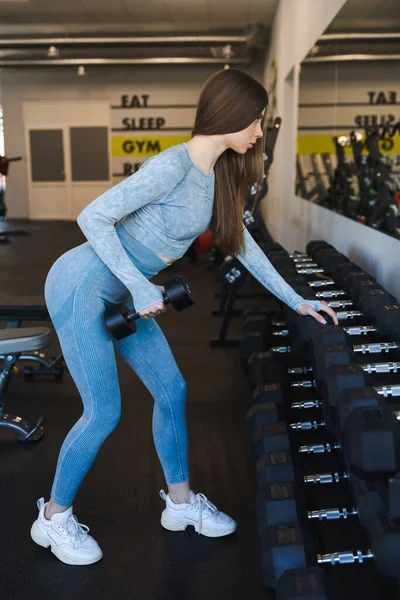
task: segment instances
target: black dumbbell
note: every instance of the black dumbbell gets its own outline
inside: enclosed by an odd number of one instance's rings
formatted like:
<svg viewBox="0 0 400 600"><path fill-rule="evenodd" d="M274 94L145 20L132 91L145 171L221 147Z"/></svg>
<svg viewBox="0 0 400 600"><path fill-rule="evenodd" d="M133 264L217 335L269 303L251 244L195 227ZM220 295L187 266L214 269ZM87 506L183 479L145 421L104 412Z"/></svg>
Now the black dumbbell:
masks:
<svg viewBox="0 0 400 600"><path fill-rule="evenodd" d="M388 406L381 398L382 393L391 390L393 395L400 394L400 386L360 389L362 383L358 380L352 382L342 376L338 381L327 379L328 392L323 396L324 418L319 415L309 420L284 423L285 415L292 409L308 409L321 407L321 401L317 400L289 403L284 401L284 394L280 385L276 384L265 385L256 389L253 395L256 402L248 412L247 417L253 449L258 458L263 452L273 452L278 450L297 449L301 453L321 453L341 448L341 444L337 440L333 443L296 447L291 434L292 430L303 431L326 429L341 441L349 435L349 441L345 445L345 450L349 455L347 463L368 472L374 471L376 465L380 465L378 470L391 471L398 465L392 462L393 458L392 449L400 445L400 430L397 424L399 413ZM384 435L385 448L382 441L382 453L376 454L373 439L378 444L380 435ZM335 417L336 405L341 397L339 418ZM362 382L364 388L370 383L369 377L363 377ZM368 414L370 421L369 430L366 424ZM340 365L341 375L345 367Z"/></svg>
<svg viewBox="0 0 400 600"><path fill-rule="evenodd" d="M350 262L348 258L340 253L330 245L323 242L317 242L308 247L312 254L309 258L314 261L329 275L333 275L335 280L344 287L351 296L354 301L358 298L359 288L365 285L373 286L382 289L377 282L372 279L370 275L365 273L356 265ZM285 270L295 272L298 267L301 267L301 263L299 264L282 249L279 253L272 251L267 255L275 266L283 275ZM294 287L296 283L301 286L301 280L296 278L291 283ZM313 274L310 270L307 274ZM320 272L315 269L315 273Z"/></svg>
<svg viewBox="0 0 400 600"><path fill-rule="evenodd" d="M387 398L400 396L400 385L371 386L371 380L367 373L357 364L349 365L332 365L327 369L323 383L321 387L323 403L326 416L334 423L335 419L337 400L340 394L347 390L359 390L366 387L371 387L380 396Z"/></svg>
<svg viewBox="0 0 400 600"><path fill-rule="evenodd" d="M129 311L125 304L113 305L105 311L105 320L108 328L114 337L119 340L124 338L130 335L136 331L136 327L135 320L141 317L134 311ZM195 302L192 292L188 283L180 274L164 282L165 293L163 297L164 304L171 304L178 312L194 304Z"/></svg>
<svg viewBox="0 0 400 600"><path fill-rule="evenodd" d="M282 390L275 384L264 385L259 393L258 400L261 396L267 401L263 402L258 401L253 404L247 413L247 419L250 439L254 439L254 437L263 425L268 425L280 422L286 420L287 414L290 410L304 408L304 406L299 407L297 403L286 404L281 398L283 398ZM307 430L315 430L325 426L325 422L317 419L306 421L294 421L292 418L292 422L288 423L290 429L306 431ZM322 401L315 400L309 402L307 408L316 408L322 406ZM276 388L278 393L274 394Z"/></svg>
<svg viewBox="0 0 400 600"><path fill-rule="evenodd" d="M365 556L344 552L337 555L337 563L361 562L361 558L374 557L379 571L391 577L397 576L398 563L400 559L399 532L395 527L389 527L391 521L400 517L400 477L393 476L389 481L389 493L382 486L382 479L377 480L376 484L372 481L365 488L365 480L354 473L354 466L360 473L360 465L350 465L350 472L316 473L304 477L304 483L333 484L350 480L353 489L357 488L355 495L357 509L337 508L324 508L307 512L303 493L297 485L300 479L299 474L293 466L288 451L276 451L272 453L263 453L259 458L257 465L260 474L266 473L256 501L259 533L262 539L264 575L267 585L273 585L271 579L279 577L279 559L284 557L292 568L291 561L300 558L303 566L309 563L309 557L314 550L304 521L313 519L330 520L346 519L350 516L357 515L361 523L367 530L373 551ZM276 543L276 536L283 537L285 531L290 531L291 539L289 544L283 543L283 549ZM366 443L359 443L360 439L355 435L357 439L352 445L360 447L353 452L353 457L360 453L360 448L365 448ZM373 473L380 468L381 458L371 462ZM363 433L370 437L371 433L371 422ZM370 439L371 445L369 455L376 451L374 443ZM280 467L283 454L289 457ZM318 556L319 562L324 562L323 556ZM354 435L354 428L349 427L349 431ZM391 469L395 470L396 466L392 464ZM357 416L355 408L352 415ZM380 509L380 504L387 509ZM380 435L384 434L381 428Z"/></svg>
<svg viewBox="0 0 400 600"><path fill-rule="evenodd" d="M327 326L323 333L322 342L327 344L332 343L336 343L340 344L344 343L350 346L353 352L357 354L374 354L385 353L400 349L400 327L393 328L389 334L391 341L373 341L361 344L350 344L351 339L347 336L356 336L367 335L378 332L376 326L364 326L337 327L338 333L331 336L331 327ZM291 352L291 346L270 346L269 352L277 354L286 354ZM291 374L302 374L308 371L308 367L294 367L288 372Z"/></svg>
<svg viewBox="0 0 400 600"><path fill-rule="evenodd" d="M306 523L294 522L294 523L272 526L266 528L261 538L262 560L262 565L265 586L274 588L287 569L304 568L315 565L317 555L316 548L312 533Z"/></svg>
<svg viewBox="0 0 400 600"><path fill-rule="evenodd" d="M386 482L381 479L374 480L359 478L354 473L351 478L352 490L357 506L356 510L359 521L364 528L369 539L370 549L367 556L363 556L363 561L367 558L373 560L378 571L384 575L393 579L397 579L400 560L400 528L398 524L400 497L400 477L396 474ZM335 566L348 560L340 552L321 555L317 557L318 564L328 564Z"/></svg>
<svg viewBox="0 0 400 600"><path fill-rule="evenodd" d="M327 249L336 250L336 248L330 244L322 240L313 240L309 242L308 243L306 247L306 254L311 257L314 258L319 250L322 249L326 248Z"/></svg>
<svg viewBox="0 0 400 600"><path fill-rule="evenodd" d="M325 376L326 371L328 367L334 364L339 364L343 365L350 364L356 364L356 355L350 347L344 344L337 345L321 345L317 347L312 360L312 366L309 370L313 372L313 375L317 382L322 382ZM359 364L363 370L370 374L375 373L381 374L392 373L397 374L400 370L400 362L395 361L389 362L366 363ZM290 372L295 369L289 369Z"/></svg>
<svg viewBox="0 0 400 600"><path fill-rule="evenodd" d="M262 562L264 582L267 587L277 588L284 579L287 572L293 569L309 570L317 562L322 564L327 562L326 555L316 554L316 545L310 530L305 523L294 522L293 523L268 527L261 538ZM370 549L365 552L357 551L343 551L334 555L338 564L352 564L361 563L368 559L375 558ZM285 598L281 590L276 598ZM296 597L306 599L308 595ZM326 596L315 596L319 600ZM327 588L321 587L325 594Z"/></svg>
<svg viewBox="0 0 400 600"><path fill-rule="evenodd" d="M360 390L347 390L339 397L337 415L334 419L331 414L324 419L315 419L308 421L297 421L290 423L279 421L280 415L277 409L275 414L273 403L258 406L257 417L249 426L252 446L257 459L264 453L270 453L285 450L295 453L304 453L313 454L331 451L335 449L341 449L348 468L355 468L365 473L377 472L384 473L391 473L400 468L400 429L398 425L399 411L394 412L380 396L371 387ZM302 431L318 430L331 431L336 436L337 441L310 446L306 445L299 445L293 435L293 430ZM248 412L249 421L256 415ZM377 445L381 446L380 452L376 452Z"/></svg>
<svg viewBox="0 0 400 600"><path fill-rule="evenodd" d="M333 582L326 571L317 566L286 570L276 584L276 600L333 600L339 597L338 593L333 587Z"/></svg>
<svg viewBox="0 0 400 600"><path fill-rule="evenodd" d="M334 565L360 563L367 559L374 559L379 572L391 578L397 578L400 558L400 529L397 523L399 516L399 503L400 477L396 475L389 480L386 491L382 480L367 481L352 475L351 480L353 493L357 503L357 508L350 509L342 508L322 509L305 513L304 501L298 494L294 502L279 502L275 507L270 505L274 496L288 494L289 499L293 497L293 493L286 485L276 488L266 486L259 498L258 516L261 520L259 526L264 554L263 563L267 585L275 573L276 578L280 573L277 569L278 557L286 557L290 569L296 557L291 557L285 543L284 551L280 554L271 534L279 532L281 537L288 527L292 538L294 555L302 561L304 566L310 564L314 550L304 519L333 520L346 519L350 516L357 516L361 524L366 530L371 548L366 553L345 551L317 556L317 563ZM348 479L348 474L333 473L308 476L309 481L312 477L322 483L330 483ZM287 521L272 525L268 523L277 521ZM267 502L268 506L263 506L262 499ZM285 518L285 510L289 511ZM286 519L294 519L289 523Z"/></svg>
<svg viewBox="0 0 400 600"><path fill-rule="evenodd" d="M350 340L349 335L357 335L378 332L391 337L392 342L377 342L370 345L364 344L351 347L352 352L358 353L387 351L397 349L400 343L400 305L381 305L377 304L373 318L375 326L360 326L345 328L334 326L318 326L304 318L304 324L300 321L298 328L300 340L309 342L314 349L314 354L316 345L341 345L345 343L350 349ZM287 351L288 347L274 347L268 352L263 352L250 356L248 363L250 382L259 383L273 381L277 370L275 355L277 351ZM301 374L312 370L311 368L295 367L289 370L289 374ZM254 344L254 348L260 348L262 344L262 339L256 340L257 334L253 334L254 341L259 343ZM287 376L285 370L281 368L282 377ZM320 350L321 360L325 355L324 350ZM322 378L316 373L317 381ZM356 362L352 359L347 359L347 362ZM327 352L325 357L329 357ZM271 376L267 373L271 372Z"/></svg>
<svg viewBox="0 0 400 600"><path fill-rule="evenodd" d="M358 516L358 511L355 507L349 508L344 507L332 508L323 508L311 511L307 510L307 505L305 496L302 488L295 482L279 482L264 484L258 491L256 497L256 509L258 532L260 537L268 526L284 524L299 521L308 521L317 520L322 521L345 520L352 516Z"/></svg>
<svg viewBox="0 0 400 600"><path fill-rule="evenodd" d="M251 314L243 321L243 332L239 344L240 348L239 352L243 367L247 369L247 362L252 354L259 353L270 347L279 340L277 338L285 338L289 336L289 330L285 321L271 321L267 314ZM342 313L342 312L337 313L339 320L357 317L361 314L356 311ZM346 307L348 301L332 301L327 304L333 308ZM292 320L295 325L296 320L300 320L304 318L296 313ZM377 330L371 326L365 326L365 333ZM297 328L293 324L292 331L296 336ZM307 331L309 329L307 324Z"/></svg>

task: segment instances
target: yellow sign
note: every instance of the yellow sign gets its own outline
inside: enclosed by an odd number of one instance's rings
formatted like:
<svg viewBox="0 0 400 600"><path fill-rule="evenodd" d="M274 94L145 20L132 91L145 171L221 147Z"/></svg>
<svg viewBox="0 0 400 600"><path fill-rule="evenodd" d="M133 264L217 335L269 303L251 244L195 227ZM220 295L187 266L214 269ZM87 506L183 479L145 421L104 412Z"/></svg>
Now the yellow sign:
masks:
<svg viewBox="0 0 400 600"><path fill-rule="evenodd" d="M333 140L333 135L297 135L297 154L301 155L320 154L326 153L335 154L335 148ZM396 154L400 153L400 135L396 135L391 138L379 141L379 147L383 155L384 154ZM348 154L352 154L352 150L351 147L346 147L344 151ZM348 135L348 132L337 132L336 136L344 135ZM363 154L367 154L367 149L363 149Z"/></svg>
<svg viewBox="0 0 400 600"><path fill-rule="evenodd" d="M119 136L113 136L111 141L112 155L114 157L148 157L159 153L172 146L186 142L190 140L190 136L170 136L148 137L139 133L139 135Z"/></svg>

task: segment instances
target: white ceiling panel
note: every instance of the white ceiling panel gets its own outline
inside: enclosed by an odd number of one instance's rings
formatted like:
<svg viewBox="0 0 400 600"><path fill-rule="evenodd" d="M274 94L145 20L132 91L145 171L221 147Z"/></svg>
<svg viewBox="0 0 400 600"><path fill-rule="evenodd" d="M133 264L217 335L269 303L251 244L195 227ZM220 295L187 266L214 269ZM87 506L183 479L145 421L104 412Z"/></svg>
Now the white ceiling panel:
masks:
<svg viewBox="0 0 400 600"><path fill-rule="evenodd" d="M267 2L264 0L252 0L250 7L249 17L251 22L271 23L276 10L277 2Z"/></svg>
<svg viewBox="0 0 400 600"><path fill-rule="evenodd" d="M194 2L183 0L176 0L173 2L169 2L168 5L169 12L175 24L185 23L194 25L199 22L205 24L210 25L209 10L207 0L201 0Z"/></svg>
<svg viewBox="0 0 400 600"><path fill-rule="evenodd" d="M251 5L251 0L244 2L240 0L219 0L217 1L209 0L209 13L212 22L230 22L234 21L236 22L241 21L245 25L247 24Z"/></svg>
<svg viewBox="0 0 400 600"><path fill-rule="evenodd" d="M134 15L136 21L140 23L152 22L152 21L169 23L173 21L169 10L169 6L167 2L163 0L145 0L142 2L138 2L134 3L125 1L126 6L130 6L129 10L132 15ZM129 11L127 7L125 11Z"/></svg>

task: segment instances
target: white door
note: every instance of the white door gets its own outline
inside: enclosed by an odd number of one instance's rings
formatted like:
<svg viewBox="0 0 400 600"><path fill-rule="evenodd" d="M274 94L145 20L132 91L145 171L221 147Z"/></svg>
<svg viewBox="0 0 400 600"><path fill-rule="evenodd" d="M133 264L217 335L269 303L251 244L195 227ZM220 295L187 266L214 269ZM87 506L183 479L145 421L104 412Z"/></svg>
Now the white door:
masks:
<svg viewBox="0 0 400 600"><path fill-rule="evenodd" d="M111 171L110 114L109 100L69 100L67 101L40 101L23 103L23 110L26 138L30 219L62 219L75 220L84 207L112 186Z"/></svg>

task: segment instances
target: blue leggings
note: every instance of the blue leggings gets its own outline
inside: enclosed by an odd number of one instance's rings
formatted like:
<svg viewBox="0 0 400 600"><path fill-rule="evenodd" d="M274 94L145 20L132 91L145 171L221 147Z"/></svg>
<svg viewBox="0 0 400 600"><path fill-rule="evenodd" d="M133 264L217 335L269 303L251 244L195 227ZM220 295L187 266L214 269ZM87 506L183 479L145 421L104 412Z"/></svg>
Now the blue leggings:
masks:
<svg viewBox="0 0 400 600"><path fill-rule="evenodd" d="M91 466L102 444L120 421L121 401L114 348L116 348L147 388L154 399L152 427L155 446L168 485L189 481L187 431L185 418L186 384L178 368L167 341L155 320L137 320L137 333L119 341L111 336L105 324L104 311L110 303L125 303L132 309L132 298L127 289L99 258L87 242L62 255L51 268L45 283L46 303L59 340L65 361L81 396L83 404L83 414L68 434L61 448L51 495L54 502L63 506L70 506L81 483ZM139 270L149 279L167 266L157 255L129 236L129 254ZM121 235L127 237L126 233L120 230Z"/></svg>

